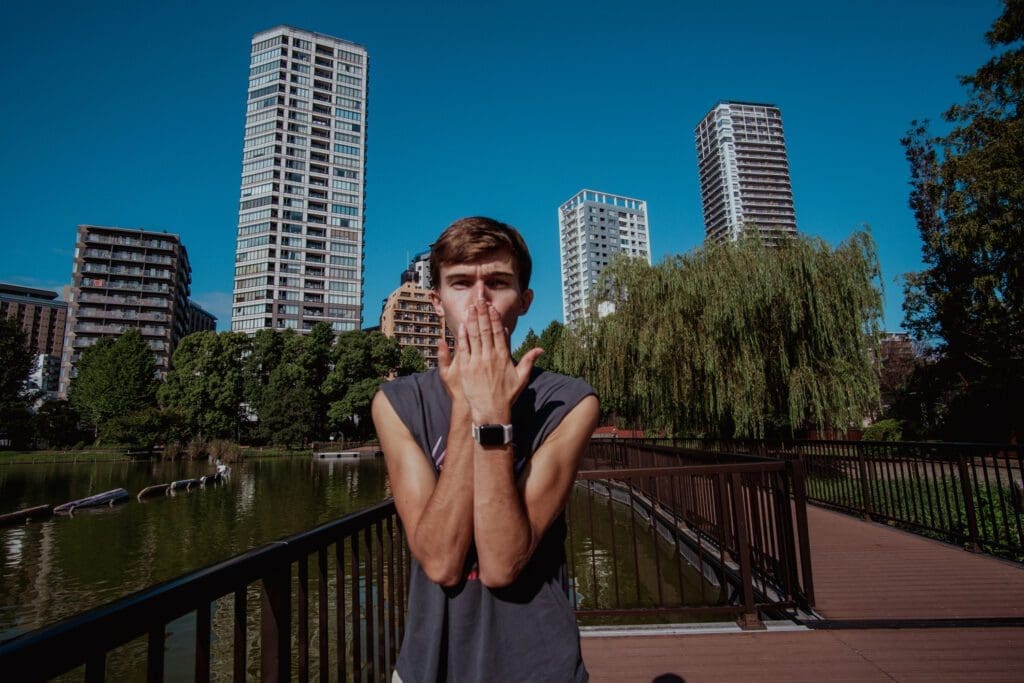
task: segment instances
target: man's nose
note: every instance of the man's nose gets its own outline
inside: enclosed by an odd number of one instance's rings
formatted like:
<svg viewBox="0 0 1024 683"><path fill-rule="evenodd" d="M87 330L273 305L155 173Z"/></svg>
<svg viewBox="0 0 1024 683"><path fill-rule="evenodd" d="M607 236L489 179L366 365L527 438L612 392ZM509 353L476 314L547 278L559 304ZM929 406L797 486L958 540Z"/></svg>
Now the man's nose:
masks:
<svg viewBox="0 0 1024 683"><path fill-rule="evenodd" d="M477 299L482 299L486 301L490 301L490 294L485 282L481 280L474 284L474 288Z"/></svg>

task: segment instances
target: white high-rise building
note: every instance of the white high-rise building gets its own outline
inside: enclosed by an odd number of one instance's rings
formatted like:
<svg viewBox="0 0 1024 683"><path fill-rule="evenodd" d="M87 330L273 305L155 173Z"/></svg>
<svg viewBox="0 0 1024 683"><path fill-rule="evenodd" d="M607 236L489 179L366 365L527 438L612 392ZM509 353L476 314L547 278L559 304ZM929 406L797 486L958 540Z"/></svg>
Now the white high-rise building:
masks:
<svg viewBox="0 0 1024 683"><path fill-rule="evenodd" d="M694 129L706 236L707 240L717 243L736 240L745 228L756 228L766 242L771 243L796 235L797 230L787 154L780 110L775 105L740 102L719 102Z"/></svg>
<svg viewBox="0 0 1024 683"><path fill-rule="evenodd" d="M567 326L587 315L588 300L601 272L615 254L624 253L632 257L642 258L651 264L647 201L585 189L579 192L559 207L559 225L562 285L563 319Z"/></svg>
<svg viewBox="0 0 1024 683"><path fill-rule="evenodd" d="M320 321L328 321L337 332L361 328L362 323L367 77L368 57L364 47L341 39L281 25L254 35L252 41L242 169L231 330L253 334L261 328L308 330Z"/></svg>

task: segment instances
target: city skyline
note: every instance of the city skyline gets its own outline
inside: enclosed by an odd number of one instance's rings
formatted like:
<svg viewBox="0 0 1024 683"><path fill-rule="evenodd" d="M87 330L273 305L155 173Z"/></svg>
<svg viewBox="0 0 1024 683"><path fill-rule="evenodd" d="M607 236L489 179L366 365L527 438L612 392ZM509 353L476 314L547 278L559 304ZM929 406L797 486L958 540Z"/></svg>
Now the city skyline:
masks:
<svg viewBox="0 0 1024 683"><path fill-rule="evenodd" d="M219 330L229 328L244 120L241 80L251 35L281 23L366 45L371 56L369 164L367 170L364 327L394 286L393 276L458 216L487 213L521 228L534 254L537 301L515 336L561 318L556 206L582 186L645 198L650 210L652 259L700 246L704 236L692 127L719 100L767 101L783 109L800 232L836 243L867 222L878 240L886 298L886 328L901 327L899 274L920 268L920 242L907 200L909 172L898 140L916 118L933 119L966 95L956 76L972 72L991 56L982 36L1000 10L999 2L863 4L853 7L773 7L685 8L665 1L595 8L582 2L436 9L400 3L386 7L311 5L293 9L258 3L217 3L207 8L90 6L6 7L1 15L18 30L8 43L3 84L14 96L3 110L3 183L12 201L2 223L7 244L0 257L0 280L57 290L70 281L75 228L86 223L177 233L191 249L194 300L218 317Z"/></svg>

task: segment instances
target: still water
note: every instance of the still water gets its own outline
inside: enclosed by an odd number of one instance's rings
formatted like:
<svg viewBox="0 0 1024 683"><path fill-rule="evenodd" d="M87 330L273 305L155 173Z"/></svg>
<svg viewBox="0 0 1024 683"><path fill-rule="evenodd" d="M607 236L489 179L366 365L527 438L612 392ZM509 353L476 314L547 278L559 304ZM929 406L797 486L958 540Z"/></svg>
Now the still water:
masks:
<svg viewBox="0 0 1024 683"><path fill-rule="evenodd" d="M0 641L91 608L230 557L273 540L305 530L380 501L390 495L382 459L368 457L350 461L319 462L310 458L250 459L233 467L228 483L138 502L134 495L147 486L212 473L207 462L164 462L16 465L0 465L0 513L47 503L57 504L121 486L129 491L129 503L0 529Z"/></svg>

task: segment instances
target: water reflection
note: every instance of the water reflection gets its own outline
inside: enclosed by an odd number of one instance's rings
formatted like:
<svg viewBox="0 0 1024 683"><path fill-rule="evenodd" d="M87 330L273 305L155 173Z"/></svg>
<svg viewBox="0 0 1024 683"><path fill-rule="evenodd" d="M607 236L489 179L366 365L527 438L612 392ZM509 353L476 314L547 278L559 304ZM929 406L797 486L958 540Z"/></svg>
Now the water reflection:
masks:
<svg viewBox="0 0 1024 683"><path fill-rule="evenodd" d="M273 540L301 531L377 502L389 495L382 459L368 458L328 464L305 458L252 459L234 467L228 483L137 502L133 496L145 486L211 473L209 463L176 462L0 465L0 513L46 503L56 504L122 486L132 495L129 503L115 507L81 511L72 516L0 529L0 641L230 557Z"/></svg>

